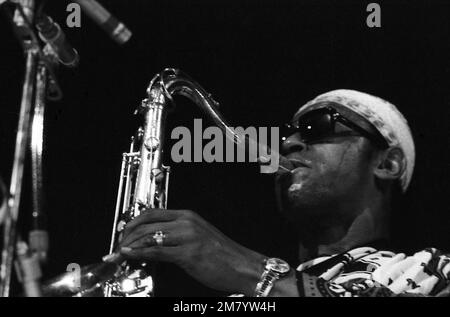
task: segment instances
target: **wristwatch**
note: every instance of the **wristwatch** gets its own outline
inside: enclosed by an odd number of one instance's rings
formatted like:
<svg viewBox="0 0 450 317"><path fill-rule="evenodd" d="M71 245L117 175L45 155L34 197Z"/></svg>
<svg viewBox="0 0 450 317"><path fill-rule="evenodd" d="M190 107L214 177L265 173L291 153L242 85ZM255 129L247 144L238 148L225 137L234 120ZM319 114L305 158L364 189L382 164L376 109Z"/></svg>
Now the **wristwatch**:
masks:
<svg viewBox="0 0 450 317"><path fill-rule="evenodd" d="M273 287L274 283L279 279L287 275L290 271L290 267L288 263L283 260L276 258L270 258L265 260L265 267L260 279L255 289L255 297L267 297Z"/></svg>

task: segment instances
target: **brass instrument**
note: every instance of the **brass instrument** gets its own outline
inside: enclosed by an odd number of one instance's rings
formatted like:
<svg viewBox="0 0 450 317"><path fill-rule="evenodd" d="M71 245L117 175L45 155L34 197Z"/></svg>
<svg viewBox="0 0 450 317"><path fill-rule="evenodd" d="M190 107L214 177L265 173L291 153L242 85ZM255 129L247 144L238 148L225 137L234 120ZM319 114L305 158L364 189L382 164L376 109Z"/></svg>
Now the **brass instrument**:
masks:
<svg viewBox="0 0 450 317"><path fill-rule="evenodd" d="M174 108L173 95L181 95L187 97L203 110L208 117L234 142L238 144L257 142L238 135L229 126L217 111L218 103L197 83L187 75L176 69L168 68L154 76L147 89L147 98L142 101L136 112L145 118L143 125L132 139L129 151L123 154L122 164L109 252L109 257L114 257L120 239L120 235L128 222L138 216L145 210L155 208L166 209L167 204L170 167L163 165L164 135L166 117L168 112ZM146 267L146 263L126 263L116 264L108 262L84 268L80 274L68 273L49 282L44 289L44 293L51 296L72 294L78 296L94 296L100 287L104 297L153 296L154 290L153 280ZM282 166L285 161L280 161L280 167L285 170L290 170ZM78 288L74 286L74 279L78 279ZM122 258L117 254L117 259Z"/></svg>

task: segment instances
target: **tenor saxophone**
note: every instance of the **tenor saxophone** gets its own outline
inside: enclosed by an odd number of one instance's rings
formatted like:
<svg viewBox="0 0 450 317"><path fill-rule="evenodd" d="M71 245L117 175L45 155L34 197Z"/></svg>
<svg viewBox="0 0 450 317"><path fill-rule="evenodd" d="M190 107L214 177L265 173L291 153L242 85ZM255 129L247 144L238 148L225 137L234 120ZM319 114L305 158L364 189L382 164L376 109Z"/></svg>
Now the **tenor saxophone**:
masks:
<svg viewBox="0 0 450 317"><path fill-rule="evenodd" d="M147 95L135 112L144 118L143 123L132 138L128 153L123 153L111 239L108 258L108 264L113 257L119 266L117 270L107 266L91 266L87 268L81 278L88 286L82 286L84 292L78 292L75 296L83 296L101 284L101 291L105 297L149 297L154 296L154 283L151 272L151 266L144 263L125 261L116 251L120 242L121 236L128 222L137 217L144 212L155 208L162 209L167 209L167 205L170 167L163 165L163 159L165 127L167 114L176 107L172 96L181 95L193 101L233 142L239 145L250 144L257 141L245 136L239 135L230 127L217 110L219 105L201 86L186 74L177 69L169 68L155 75L150 82L146 91ZM49 283L48 290L60 294L74 289L72 285L61 287L62 282L67 280L73 275L67 275ZM280 156L279 167L283 170L289 170L284 163L288 161ZM104 282L102 276L113 276ZM261 165L267 160L261 157Z"/></svg>

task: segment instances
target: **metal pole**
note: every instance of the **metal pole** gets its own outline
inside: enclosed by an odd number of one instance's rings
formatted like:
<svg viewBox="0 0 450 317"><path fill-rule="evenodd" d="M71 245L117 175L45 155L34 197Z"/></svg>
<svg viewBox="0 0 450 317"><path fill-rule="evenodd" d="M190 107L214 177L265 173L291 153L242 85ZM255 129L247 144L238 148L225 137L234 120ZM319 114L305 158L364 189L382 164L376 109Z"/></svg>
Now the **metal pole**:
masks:
<svg viewBox="0 0 450 317"><path fill-rule="evenodd" d="M21 108L19 118L18 129L16 137L16 143L9 195L7 205L6 220L4 226L4 236L2 254L2 260L0 270L0 296L4 297L8 297L10 293L10 286L17 233L17 222L21 195L23 176L25 157L30 131L30 121L34 90L34 81L36 77L37 63L37 50L31 49L26 52L26 67L24 84L22 94Z"/></svg>
<svg viewBox="0 0 450 317"><path fill-rule="evenodd" d="M56 55L49 45L42 49L33 27L35 0L17 0L14 16L10 16L14 31L24 50L26 57L26 65L16 142L10 186L5 211L0 210L5 216L0 271L0 297L10 297L11 279L14 264L16 259L18 279L22 282L26 296L41 296L39 281L41 274L39 262L45 263L48 249L48 234L43 228L44 214L42 210L42 154L44 115L46 99L57 100L61 99L62 93L57 81L53 68L57 64ZM26 151L29 144L31 146L33 203L33 219L34 225L29 237L30 249L20 237L17 226L21 197ZM32 119L33 105L34 105L34 116Z"/></svg>
<svg viewBox="0 0 450 317"><path fill-rule="evenodd" d="M43 175L43 168L42 164L43 158L44 118L45 111L48 74L45 63L39 62L37 71L33 117L31 125L31 138L30 142L31 154L32 193L33 199L33 208L32 215L33 223L31 231L29 233L29 246L31 251L37 253L41 263L45 263L47 259L47 254L49 246L48 240L48 234L46 230L46 219L44 210Z"/></svg>

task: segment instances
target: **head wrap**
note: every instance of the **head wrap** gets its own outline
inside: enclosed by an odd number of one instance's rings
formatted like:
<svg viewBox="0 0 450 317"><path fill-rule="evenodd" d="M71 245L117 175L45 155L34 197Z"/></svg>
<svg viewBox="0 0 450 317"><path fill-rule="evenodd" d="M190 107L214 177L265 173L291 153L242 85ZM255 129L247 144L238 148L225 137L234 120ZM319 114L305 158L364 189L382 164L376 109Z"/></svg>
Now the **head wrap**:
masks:
<svg viewBox="0 0 450 317"><path fill-rule="evenodd" d="M411 180L414 168L415 160L415 147L411 131L405 118L394 105L378 97L365 93L353 90L348 90L340 89L321 94L301 107L295 115L296 118L309 110L312 107L318 103L327 102L333 102L341 105L360 115L368 121L377 129L387 142L388 146L394 146L398 147L403 151L404 157L404 170L399 180L402 190L406 191Z"/></svg>

